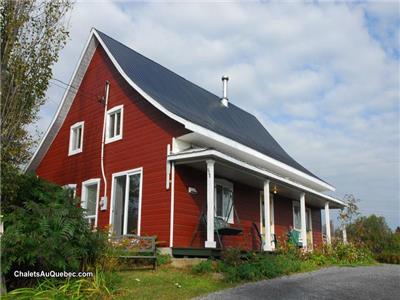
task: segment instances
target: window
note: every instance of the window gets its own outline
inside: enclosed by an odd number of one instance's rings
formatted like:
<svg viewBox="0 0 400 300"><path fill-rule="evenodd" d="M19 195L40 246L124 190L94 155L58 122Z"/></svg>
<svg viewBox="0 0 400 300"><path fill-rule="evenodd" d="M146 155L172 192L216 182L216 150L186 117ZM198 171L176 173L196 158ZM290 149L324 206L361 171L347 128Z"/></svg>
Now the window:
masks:
<svg viewBox="0 0 400 300"><path fill-rule="evenodd" d="M142 168L127 171L113 175L113 190L111 223L113 231L116 235L135 234L140 235L140 216L141 198L142 176Z"/></svg>
<svg viewBox="0 0 400 300"><path fill-rule="evenodd" d="M301 220L300 207L299 203L295 202L294 204L293 202L293 228L297 230L301 230Z"/></svg>
<svg viewBox="0 0 400 300"><path fill-rule="evenodd" d="M215 216L223 219L227 222L232 223L234 222L234 218L233 195L233 184L225 180L220 179L216 179L215 188Z"/></svg>
<svg viewBox="0 0 400 300"><path fill-rule="evenodd" d="M82 195L81 206L85 211L85 217L88 221L91 227L93 228L97 227L97 210L99 194L100 184L100 179L92 179L82 183Z"/></svg>
<svg viewBox="0 0 400 300"><path fill-rule="evenodd" d="M66 184L68 185L64 185L63 188L64 189L68 192L68 196L72 199L75 199L76 197L76 184Z"/></svg>
<svg viewBox="0 0 400 300"><path fill-rule="evenodd" d="M300 204L297 202L293 202L293 228L300 231L301 229L301 221ZM308 208L306 208L306 231L311 231L312 226L311 225L311 210Z"/></svg>
<svg viewBox="0 0 400 300"><path fill-rule="evenodd" d="M109 143L118 140L122 139L123 121L123 105L121 105L113 108L107 111L107 126L106 139L106 143Z"/></svg>
<svg viewBox="0 0 400 300"><path fill-rule="evenodd" d="M73 155L82 152L83 146L83 141L84 125L84 121L76 123L70 127L70 132L69 151L69 155Z"/></svg>

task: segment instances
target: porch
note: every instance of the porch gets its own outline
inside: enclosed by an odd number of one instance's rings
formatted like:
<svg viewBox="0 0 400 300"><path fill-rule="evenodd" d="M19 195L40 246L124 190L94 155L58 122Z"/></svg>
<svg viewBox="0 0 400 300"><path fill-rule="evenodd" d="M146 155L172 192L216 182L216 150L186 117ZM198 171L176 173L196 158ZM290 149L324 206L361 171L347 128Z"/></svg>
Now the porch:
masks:
<svg viewBox="0 0 400 300"><path fill-rule="evenodd" d="M251 239L249 229L253 230L256 238L259 232L259 241L252 244L252 250L273 251L276 247L276 243L286 238L287 231L291 229L298 230L301 246L307 250L311 250L314 245L322 241L321 208L325 211L326 238L328 244L331 240L330 223L330 209L342 208L344 204L339 200L259 167L247 163L213 149L201 148L196 148L173 153L169 153L167 161L171 178L167 178L167 188L171 188L171 210L170 247L174 255L193 256L212 256L217 255L218 251L225 246L225 241L221 243L215 219L223 220L228 228L246 228L246 232L239 232L237 236L227 238L227 245L234 246L244 244L245 240ZM193 216L189 217L194 208L188 206L185 211L181 206L186 205L184 198L197 200L197 208L198 222L193 226ZM201 222L204 230L204 239L198 238L197 243L193 244L193 237L198 229ZM202 214L204 221L200 222Z"/></svg>

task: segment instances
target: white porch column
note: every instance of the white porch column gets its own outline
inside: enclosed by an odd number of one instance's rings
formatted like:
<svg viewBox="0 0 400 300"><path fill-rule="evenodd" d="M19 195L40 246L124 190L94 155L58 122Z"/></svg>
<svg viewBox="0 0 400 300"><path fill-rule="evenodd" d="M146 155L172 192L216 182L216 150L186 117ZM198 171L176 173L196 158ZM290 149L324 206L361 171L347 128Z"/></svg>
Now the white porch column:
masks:
<svg viewBox="0 0 400 300"><path fill-rule="evenodd" d="M301 236L303 248L306 249L307 247L307 239L306 220L306 216L305 197L305 193L301 193L300 198L300 207L301 225Z"/></svg>
<svg viewBox="0 0 400 300"><path fill-rule="evenodd" d="M329 246L331 243L331 235L330 218L329 203L327 200L325 203L325 210L324 208L325 213L325 217L326 233L326 241Z"/></svg>
<svg viewBox="0 0 400 300"><path fill-rule="evenodd" d="M264 183L264 220L265 224L264 237L264 241L263 250L266 251L272 251L271 238L271 229L270 222L271 224L270 215L270 182L271 181L267 180Z"/></svg>
<svg viewBox="0 0 400 300"><path fill-rule="evenodd" d="M214 239L214 167L215 161L213 160L206 160L207 166L207 239L205 242L205 247L208 248L216 248L216 243Z"/></svg>
<svg viewBox="0 0 400 300"><path fill-rule="evenodd" d="M344 225L342 229L343 241L344 244L347 244L347 235L346 226Z"/></svg>

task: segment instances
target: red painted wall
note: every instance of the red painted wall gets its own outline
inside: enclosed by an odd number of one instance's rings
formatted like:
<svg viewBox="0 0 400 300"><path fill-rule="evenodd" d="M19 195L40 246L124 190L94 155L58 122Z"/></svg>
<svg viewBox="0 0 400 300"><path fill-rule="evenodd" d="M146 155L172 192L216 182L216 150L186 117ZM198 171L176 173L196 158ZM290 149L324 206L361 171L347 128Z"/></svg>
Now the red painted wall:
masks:
<svg viewBox="0 0 400 300"><path fill-rule="evenodd" d="M109 109L120 104L124 104L123 133L123 139L106 145L105 150L105 167L108 183L107 187L108 203L108 210L99 212L98 226L103 227L109 224L109 214L111 187L111 177L114 173L136 168L143 167L142 213L141 234L156 234L160 241L169 242L170 207L170 192L165 189L166 171L166 158L167 144L171 143L172 137L181 135L187 132L181 125L164 115L145 100L129 86L112 65L110 61L102 48L98 46L67 116L54 141L36 171L39 176L50 181L61 185L77 183L77 195L80 195L82 182L92 178L102 178L100 166L100 150L102 133L104 106L98 101L104 93L105 81L110 80ZM83 152L69 157L68 152L70 126L79 121L85 121L84 130ZM104 184L101 179L100 194L103 195Z"/></svg>

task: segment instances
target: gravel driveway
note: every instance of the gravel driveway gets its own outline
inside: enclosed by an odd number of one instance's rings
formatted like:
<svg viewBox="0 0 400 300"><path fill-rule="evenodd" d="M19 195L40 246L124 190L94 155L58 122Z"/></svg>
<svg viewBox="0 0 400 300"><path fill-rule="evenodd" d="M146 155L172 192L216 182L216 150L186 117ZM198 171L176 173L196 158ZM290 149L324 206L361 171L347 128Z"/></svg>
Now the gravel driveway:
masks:
<svg viewBox="0 0 400 300"><path fill-rule="evenodd" d="M371 299L375 300L382 299L400 299L400 265L378 265L380 266L362 267L332 267L309 273L305 273L252 283L210 294L198 299L272 299L276 300L281 299L295 300L302 299L340 299L361 300Z"/></svg>

